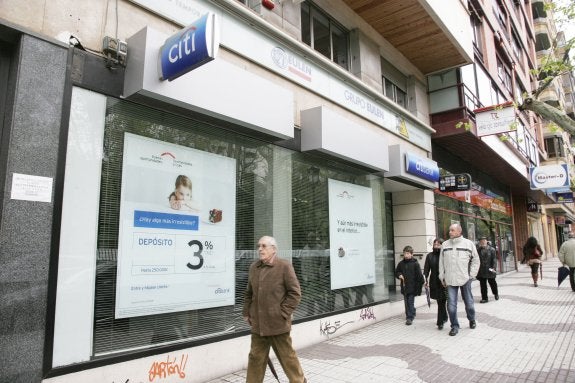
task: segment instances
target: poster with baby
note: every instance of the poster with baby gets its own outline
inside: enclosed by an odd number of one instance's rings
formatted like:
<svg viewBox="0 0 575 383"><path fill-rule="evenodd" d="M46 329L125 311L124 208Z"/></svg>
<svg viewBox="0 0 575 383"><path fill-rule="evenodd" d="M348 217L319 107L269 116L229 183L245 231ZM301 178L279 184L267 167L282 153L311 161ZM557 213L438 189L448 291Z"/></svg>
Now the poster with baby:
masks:
<svg viewBox="0 0 575 383"><path fill-rule="evenodd" d="M115 318L122 318L230 305L234 305L235 289L234 253L235 245L235 159L128 133L125 133L121 193Z"/></svg>

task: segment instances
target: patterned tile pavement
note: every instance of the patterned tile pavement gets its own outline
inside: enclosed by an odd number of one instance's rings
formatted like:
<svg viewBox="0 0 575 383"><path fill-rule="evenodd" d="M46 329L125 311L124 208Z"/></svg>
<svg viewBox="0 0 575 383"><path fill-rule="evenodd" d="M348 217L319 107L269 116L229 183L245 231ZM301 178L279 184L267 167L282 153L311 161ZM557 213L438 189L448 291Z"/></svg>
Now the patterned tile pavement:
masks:
<svg viewBox="0 0 575 383"><path fill-rule="evenodd" d="M488 303L480 304L479 282L474 282L474 288L477 329L469 329L461 299L458 305L458 315L462 327L456 337L448 337L449 323L440 331L435 325L436 307L418 309L418 314L412 326L406 326L403 315L394 316L364 328L297 351L309 383L366 383L371 382L400 383L469 382L473 383L520 382L575 382L575 293L571 290L568 278L557 288L557 268L560 264L557 258L551 258L543 263L543 278L537 287L533 287L529 267L520 264L518 272L511 272L497 277L501 300L495 301L491 295ZM239 371L208 383L234 383L245 382L245 371ZM276 360L274 361L281 383L288 381ZM277 382L268 369L264 383Z"/></svg>

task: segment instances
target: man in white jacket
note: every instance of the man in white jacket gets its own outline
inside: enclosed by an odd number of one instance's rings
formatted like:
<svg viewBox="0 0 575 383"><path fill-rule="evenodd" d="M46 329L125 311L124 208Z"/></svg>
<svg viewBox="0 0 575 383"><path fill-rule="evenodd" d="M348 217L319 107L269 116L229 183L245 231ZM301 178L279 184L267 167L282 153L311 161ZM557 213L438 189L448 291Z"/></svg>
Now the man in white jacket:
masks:
<svg viewBox="0 0 575 383"><path fill-rule="evenodd" d="M462 229L459 223L450 225L449 232L450 239L443 242L440 252L439 267L439 278L448 291L448 313L451 325L450 336L456 336L460 327L457 316L457 311L458 291L461 290L462 297L471 330L476 328L474 302L471 287L472 280L476 278L480 265L480 260L474 243L462 236Z"/></svg>
<svg viewBox="0 0 575 383"><path fill-rule="evenodd" d="M568 240L563 243L560 248L559 253L559 259L563 265L567 265L570 270L569 277L572 290L575 291L575 233L570 232L568 235Z"/></svg>

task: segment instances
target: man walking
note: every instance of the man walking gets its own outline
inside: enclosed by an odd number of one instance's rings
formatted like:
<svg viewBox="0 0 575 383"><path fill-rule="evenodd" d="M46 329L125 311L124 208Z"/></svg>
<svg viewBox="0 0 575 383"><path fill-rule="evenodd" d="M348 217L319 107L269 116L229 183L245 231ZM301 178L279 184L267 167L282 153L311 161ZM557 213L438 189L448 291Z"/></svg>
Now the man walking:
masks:
<svg viewBox="0 0 575 383"><path fill-rule="evenodd" d="M479 243L477 250L480 260L480 266L477 278L480 283L481 299L480 303L488 303L488 294L487 283L488 283L496 301L499 299L497 282L496 281L496 270L497 258L495 249L488 244L487 237L483 236L479 238Z"/></svg>
<svg viewBox="0 0 575 383"><path fill-rule="evenodd" d="M292 314L301 300L301 292L299 283L291 263L279 258L277 254L277 242L273 237L265 236L258 241L259 259L251 264L249 272L247 288L245 294L243 313L244 318L251 327L251 346L248 362L246 383L258 383L263 382L271 346L288 378L290 383L306 383L301 365L293 348L290 334L292 319Z"/></svg>
<svg viewBox="0 0 575 383"><path fill-rule="evenodd" d="M570 232L568 235L568 240L563 243L560 248L559 253L559 259L563 265L567 265L570 270L569 277L572 290L575 291L575 233Z"/></svg>
<svg viewBox="0 0 575 383"><path fill-rule="evenodd" d="M456 336L460 327L457 316L457 311L458 291L461 290L462 297L471 330L476 328L474 303L471 288L472 279L477 275L480 263L475 244L462 236L462 229L459 223L450 225L449 232L450 239L443 242L440 253L439 270L439 278L448 291L448 313L451 325L450 336Z"/></svg>

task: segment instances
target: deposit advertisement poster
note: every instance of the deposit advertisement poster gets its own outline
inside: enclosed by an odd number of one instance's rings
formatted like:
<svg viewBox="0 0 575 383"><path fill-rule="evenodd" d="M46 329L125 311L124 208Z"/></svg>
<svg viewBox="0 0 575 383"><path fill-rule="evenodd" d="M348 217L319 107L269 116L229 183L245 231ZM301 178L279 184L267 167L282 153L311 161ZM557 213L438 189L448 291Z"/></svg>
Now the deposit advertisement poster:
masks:
<svg viewBox="0 0 575 383"><path fill-rule="evenodd" d="M371 188L356 185L349 183L328 179L329 207L330 247L331 289L337 289L375 283L375 262L373 212L372 192Z"/></svg>
<svg viewBox="0 0 575 383"><path fill-rule="evenodd" d="M218 155L131 134L125 133L121 194L115 318L121 318L214 307L234 304L235 288L234 270L235 228L235 160Z"/></svg>

